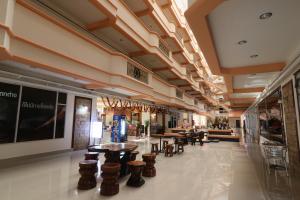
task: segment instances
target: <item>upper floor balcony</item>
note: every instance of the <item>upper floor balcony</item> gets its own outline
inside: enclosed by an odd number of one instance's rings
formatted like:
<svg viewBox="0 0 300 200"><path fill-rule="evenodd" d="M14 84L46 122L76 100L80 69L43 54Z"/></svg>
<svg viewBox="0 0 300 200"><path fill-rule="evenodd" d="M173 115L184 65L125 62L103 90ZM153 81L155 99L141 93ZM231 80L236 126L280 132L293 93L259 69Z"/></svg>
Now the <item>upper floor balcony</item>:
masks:
<svg viewBox="0 0 300 200"><path fill-rule="evenodd" d="M11 7L11 22L7 23L0 20L1 62L12 62L25 64L33 69L41 69L46 72L58 74L77 80L82 83L82 87L94 90L122 91L126 94L137 96L143 96L143 98L159 102L169 103L170 101L187 109L197 109L194 105L183 100L178 101L176 94L178 87L163 80L151 70L123 53L115 50L95 35L86 30L81 28L80 24L74 24L69 21L69 18L63 18L58 12L49 12L50 7L42 6L38 6L30 1L17 0L15 6ZM179 70L171 69L178 77L187 72L179 68ZM193 81L189 80L185 82L195 86ZM194 98L192 97L186 97L191 98L190 103Z"/></svg>

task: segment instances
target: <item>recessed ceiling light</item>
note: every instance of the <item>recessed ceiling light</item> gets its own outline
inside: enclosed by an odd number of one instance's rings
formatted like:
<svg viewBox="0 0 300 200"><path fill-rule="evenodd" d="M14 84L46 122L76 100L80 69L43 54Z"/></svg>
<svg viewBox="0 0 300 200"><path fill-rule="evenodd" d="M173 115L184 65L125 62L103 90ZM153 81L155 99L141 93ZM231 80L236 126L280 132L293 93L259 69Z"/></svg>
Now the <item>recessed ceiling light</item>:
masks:
<svg viewBox="0 0 300 200"><path fill-rule="evenodd" d="M246 40L242 40L238 42L239 45L243 45L247 43L247 41Z"/></svg>
<svg viewBox="0 0 300 200"><path fill-rule="evenodd" d="M264 20L270 18L273 14L271 12L267 12L262 14L259 16L259 19Z"/></svg>
<svg viewBox="0 0 300 200"><path fill-rule="evenodd" d="M252 55L251 54L250 58L257 58L259 56L256 54Z"/></svg>

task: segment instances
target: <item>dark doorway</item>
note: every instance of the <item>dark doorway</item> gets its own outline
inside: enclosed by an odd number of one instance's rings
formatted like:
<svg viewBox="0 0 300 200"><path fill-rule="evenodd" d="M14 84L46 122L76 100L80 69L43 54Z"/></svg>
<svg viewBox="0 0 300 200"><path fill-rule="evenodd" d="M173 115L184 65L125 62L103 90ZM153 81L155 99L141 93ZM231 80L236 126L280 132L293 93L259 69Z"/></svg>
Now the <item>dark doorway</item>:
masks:
<svg viewBox="0 0 300 200"><path fill-rule="evenodd" d="M85 98L81 97L75 97L74 115L73 128L73 133L72 148L75 150L80 150L85 149L88 147L90 140L90 135L91 119L92 99Z"/></svg>

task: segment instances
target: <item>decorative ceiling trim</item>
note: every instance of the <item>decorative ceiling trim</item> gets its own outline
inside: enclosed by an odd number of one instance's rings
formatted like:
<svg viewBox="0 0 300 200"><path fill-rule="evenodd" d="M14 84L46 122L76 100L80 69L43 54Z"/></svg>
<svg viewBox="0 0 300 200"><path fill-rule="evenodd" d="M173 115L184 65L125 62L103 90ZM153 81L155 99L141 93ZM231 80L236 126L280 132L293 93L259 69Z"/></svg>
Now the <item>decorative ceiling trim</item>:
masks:
<svg viewBox="0 0 300 200"><path fill-rule="evenodd" d="M263 92L264 88L265 87L258 87L254 88L235 88L233 89L233 93L250 93Z"/></svg>
<svg viewBox="0 0 300 200"><path fill-rule="evenodd" d="M283 62L278 62L280 63L265 64L249 66L240 67L228 68L221 68L221 73L223 74L232 75L251 74L259 73L276 72L280 71L285 67L285 63Z"/></svg>

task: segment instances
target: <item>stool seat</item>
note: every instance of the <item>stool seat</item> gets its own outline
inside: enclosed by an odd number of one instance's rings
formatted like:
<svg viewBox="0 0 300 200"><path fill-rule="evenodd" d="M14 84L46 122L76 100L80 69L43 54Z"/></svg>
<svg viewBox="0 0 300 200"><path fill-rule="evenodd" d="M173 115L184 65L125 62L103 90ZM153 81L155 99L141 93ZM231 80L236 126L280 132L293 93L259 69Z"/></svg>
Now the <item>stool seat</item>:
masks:
<svg viewBox="0 0 300 200"><path fill-rule="evenodd" d="M83 190L91 189L92 188L96 187L96 179L94 174L97 172L97 163L99 163L95 160L85 160L79 162L79 172L81 176L78 183L78 189Z"/></svg>
<svg viewBox="0 0 300 200"><path fill-rule="evenodd" d="M106 163L101 166L101 170L106 172L109 173L118 173L120 169L120 164L118 163Z"/></svg>
<svg viewBox="0 0 300 200"><path fill-rule="evenodd" d="M143 158L154 158L155 160L156 156L156 155L152 153L145 153L147 154L143 154L142 157Z"/></svg>
<svg viewBox="0 0 300 200"><path fill-rule="evenodd" d="M94 160L98 161L98 159L99 153L97 152L89 152L85 153L85 160Z"/></svg>
<svg viewBox="0 0 300 200"><path fill-rule="evenodd" d="M143 170L142 175L145 177L152 177L156 176L156 168L154 167L156 156L157 155L153 153L149 153L147 154L143 154L142 157L144 162L146 162L146 165Z"/></svg>
<svg viewBox="0 0 300 200"><path fill-rule="evenodd" d="M80 161L79 164L80 169L81 167L88 168L92 168L96 166L97 165L97 161L93 160L82 160L84 161Z"/></svg>
<svg viewBox="0 0 300 200"><path fill-rule="evenodd" d="M129 161L127 164L130 166L134 166L139 167L144 166L147 164L145 162L141 161Z"/></svg>
<svg viewBox="0 0 300 200"><path fill-rule="evenodd" d="M119 185L118 181L119 173L121 166L119 163L106 163L101 166L102 173L101 176L103 179L101 186L100 194L106 196L110 196L119 193Z"/></svg>
<svg viewBox="0 0 300 200"><path fill-rule="evenodd" d="M136 157L139 153L139 151L132 151L130 155L130 161L132 161L136 160Z"/></svg>
<svg viewBox="0 0 300 200"><path fill-rule="evenodd" d="M173 144L169 144L166 146L165 155L167 158L168 156L171 157L173 156L173 151L174 147Z"/></svg>
<svg viewBox="0 0 300 200"><path fill-rule="evenodd" d="M131 161L127 163L129 167L131 174L131 175L128 181L127 180L127 185L133 187L138 187L142 186L145 182L145 181L141 176L143 169L146 164L145 162L141 161Z"/></svg>

